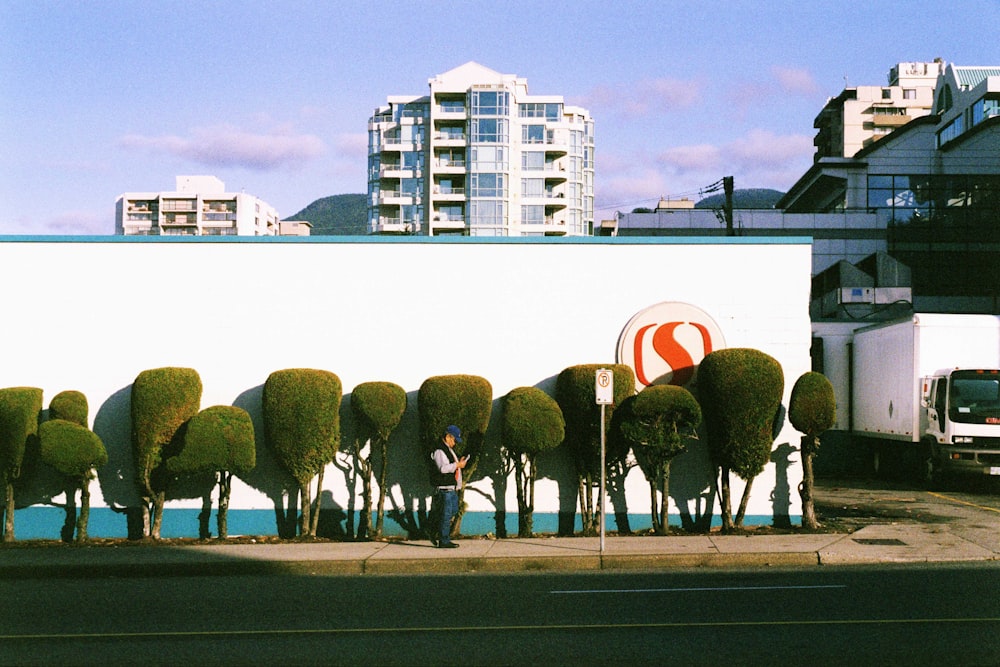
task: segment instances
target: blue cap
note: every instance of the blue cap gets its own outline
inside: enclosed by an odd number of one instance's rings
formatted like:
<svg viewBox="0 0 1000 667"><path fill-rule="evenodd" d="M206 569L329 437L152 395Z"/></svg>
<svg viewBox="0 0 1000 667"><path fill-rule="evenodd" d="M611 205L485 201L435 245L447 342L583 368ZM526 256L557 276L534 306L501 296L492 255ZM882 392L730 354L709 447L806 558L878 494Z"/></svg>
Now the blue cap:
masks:
<svg viewBox="0 0 1000 667"><path fill-rule="evenodd" d="M450 425L445 428L445 433L452 435L457 443L462 443L461 432L459 428L455 425Z"/></svg>

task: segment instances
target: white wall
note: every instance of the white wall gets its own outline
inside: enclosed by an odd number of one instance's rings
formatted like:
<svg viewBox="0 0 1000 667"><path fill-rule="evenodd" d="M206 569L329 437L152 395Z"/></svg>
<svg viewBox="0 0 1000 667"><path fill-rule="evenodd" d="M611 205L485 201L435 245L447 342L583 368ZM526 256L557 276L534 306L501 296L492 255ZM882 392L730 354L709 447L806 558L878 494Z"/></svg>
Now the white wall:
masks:
<svg viewBox="0 0 1000 667"><path fill-rule="evenodd" d="M128 438L127 391L139 371L166 365L196 368L204 385L202 407L221 404L253 405L268 374L284 368L305 367L332 370L343 380L345 396L359 382L384 379L414 393L428 376L457 373L481 375L492 383L495 399L524 384L549 388L562 369L580 363L612 363L622 327L640 310L663 301L684 301L705 310L720 326L729 347L755 347L779 359L785 372L785 405L794 381L809 368L810 326L808 308L811 250L807 238L774 242L749 239L586 239L547 241L478 242L473 239L373 240L297 239L0 238L0 284L5 285L5 322L0 328L0 386L37 386L45 391L45 407L57 392L74 388L88 396L92 423L101 419L99 434L124 448ZM555 459L538 485L537 512L554 512L567 502L564 481L569 468ZM755 483L749 514L770 514L776 483L774 464ZM637 468L628 478L627 493L630 513L648 513L648 487ZM248 485L234 489L233 508L270 508L268 498ZM466 497L472 511L492 511L497 502L487 479ZM800 514L796 489L801 473L796 455L787 470L791 515ZM344 476L332 469L325 484L342 507L348 504ZM691 503L705 505L712 482L697 475ZM787 423L776 444L798 447L799 435ZM506 488L506 511L517 513L513 482ZM110 482L103 474L93 501L99 507ZM417 473L402 473L392 491L398 495ZM671 481L683 489L683 472ZM412 430L416 400L408 413Z"/></svg>

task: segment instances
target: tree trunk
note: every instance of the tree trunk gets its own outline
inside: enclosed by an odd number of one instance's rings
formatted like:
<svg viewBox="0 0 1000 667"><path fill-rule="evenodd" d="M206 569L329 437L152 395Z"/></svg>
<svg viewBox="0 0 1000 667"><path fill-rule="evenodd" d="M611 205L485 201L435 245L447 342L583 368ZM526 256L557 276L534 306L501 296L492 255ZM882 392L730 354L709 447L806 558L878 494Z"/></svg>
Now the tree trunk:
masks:
<svg viewBox="0 0 1000 667"><path fill-rule="evenodd" d="M521 454L511 455L515 476L516 492L518 507L518 537L531 537L528 528L527 470L526 469L526 462Z"/></svg>
<svg viewBox="0 0 1000 667"><path fill-rule="evenodd" d="M300 485L300 490L299 490L301 510L299 526L299 536L306 536L310 534L309 532L311 525L310 515L311 511L311 490L309 480Z"/></svg>
<svg viewBox="0 0 1000 667"><path fill-rule="evenodd" d="M806 435L801 439L801 457L803 469L803 479L799 486L802 509L802 527L813 530L818 528L818 523L815 511L813 495L814 479L813 463L814 447L814 437Z"/></svg>
<svg viewBox="0 0 1000 667"><path fill-rule="evenodd" d="M90 483L90 479L84 479L81 488L81 498L79 514L77 518L75 539L78 544L89 541L88 531L90 508L90 502L91 496L89 487Z"/></svg>
<svg viewBox="0 0 1000 667"><path fill-rule="evenodd" d="M737 515L735 519L735 526L742 528L746 510L747 508L753 482L753 477L749 480L747 480L741 500Z"/></svg>
<svg viewBox="0 0 1000 667"><path fill-rule="evenodd" d="M309 534L316 537L318 530L318 524L321 507L324 476L326 466L321 467L317 476L317 487L313 510L311 518L310 530Z"/></svg>
<svg viewBox="0 0 1000 667"><path fill-rule="evenodd" d="M3 542L10 543L15 541L14 522L14 508L15 504L13 483L7 479L6 487L5 510L5 516L3 538Z"/></svg>
<svg viewBox="0 0 1000 667"><path fill-rule="evenodd" d="M733 522L731 501L730 478L729 468L722 465L720 477L721 490L719 491L721 516L722 522L722 532L724 533L733 531Z"/></svg>
<svg viewBox="0 0 1000 667"><path fill-rule="evenodd" d="M231 490L231 485L232 473L227 473L227 471L219 471L219 493L217 523L217 531L219 539L224 540L228 538L228 512Z"/></svg>
<svg viewBox="0 0 1000 667"><path fill-rule="evenodd" d="M73 542L77 531L78 521L76 502L76 492L78 484L77 480L73 480L72 482L68 481L66 485L65 492L66 498L64 524L61 531L61 541L68 543ZM84 479L79 482L85 485L88 480Z"/></svg>
<svg viewBox="0 0 1000 667"><path fill-rule="evenodd" d="M667 535L669 531L669 486L670 466L669 461L661 467L660 474L660 506L658 514L659 516L657 535Z"/></svg>
<svg viewBox="0 0 1000 667"><path fill-rule="evenodd" d="M386 494L386 486L388 459L387 454L387 443L380 438L379 443L380 458L381 466L379 474L379 494L377 506L377 515L374 536L381 539L384 525L384 506Z"/></svg>
<svg viewBox="0 0 1000 667"><path fill-rule="evenodd" d="M153 513L152 522L150 530L150 536L155 540L159 540L161 536L162 519L165 500L165 491L160 491L153 497Z"/></svg>
<svg viewBox="0 0 1000 667"><path fill-rule="evenodd" d="M361 470L362 478L362 499L363 503L362 514L357 533L358 539L370 539L373 533L372 510L372 486L373 464L372 459L375 444L373 439L370 444L369 457L366 459L359 456L357 462ZM346 534L351 535L353 530L348 529ZM347 520L350 521L350 515Z"/></svg>

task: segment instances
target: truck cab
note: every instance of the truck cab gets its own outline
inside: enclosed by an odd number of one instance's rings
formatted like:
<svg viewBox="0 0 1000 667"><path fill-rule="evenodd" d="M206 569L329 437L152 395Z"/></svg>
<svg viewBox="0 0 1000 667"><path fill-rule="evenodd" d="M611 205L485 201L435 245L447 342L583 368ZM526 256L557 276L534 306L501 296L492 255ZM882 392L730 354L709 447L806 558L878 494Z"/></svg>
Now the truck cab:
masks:
<svg viewBox="0 0 1000 667"><path fill-rule="evenodd" d="M993 369L949 369L921 379L922 393L921 404L926 414L926 424L923 440L931 447L930 458L933 466L943 472L959 472L1000 475L1000 371Z"/></svg>

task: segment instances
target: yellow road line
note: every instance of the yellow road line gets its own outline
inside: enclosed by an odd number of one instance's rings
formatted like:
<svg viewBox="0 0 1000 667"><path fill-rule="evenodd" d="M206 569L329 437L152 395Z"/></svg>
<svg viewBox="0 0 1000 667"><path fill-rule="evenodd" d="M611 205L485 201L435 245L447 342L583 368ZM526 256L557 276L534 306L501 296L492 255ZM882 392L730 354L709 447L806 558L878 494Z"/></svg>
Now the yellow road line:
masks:
<svg viewBox="0 0 1000 667"><path fill-rule="evenodd" d="M185 638L209 637L214 638L269 635L273 636L292 635L353 635L369 633L488 632L575 630L602 630L688 628L715 627L802 626L835 625L839 626L862 625L899 625L956 623L1000 623L1000 617L973 617L966 618L838 619L817 620L684 622L602 624L506 625L450 627L399 627L291 629L135 632L101 633L72 633L0 634L0 641L27 640L45 640Z"/></svg>
<svg viewBox="0 0 1000 667"><path fill-rule="evenodd" d="M978 504L950 497L943 494L932 492L927 492L929 495L949 501L960 504L988 511L1000 513L1000 509L992 507L980 505Z"/></svg>

